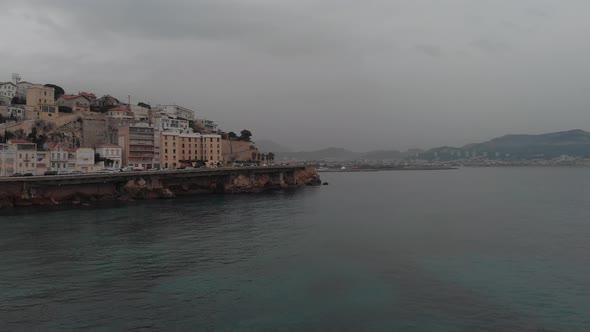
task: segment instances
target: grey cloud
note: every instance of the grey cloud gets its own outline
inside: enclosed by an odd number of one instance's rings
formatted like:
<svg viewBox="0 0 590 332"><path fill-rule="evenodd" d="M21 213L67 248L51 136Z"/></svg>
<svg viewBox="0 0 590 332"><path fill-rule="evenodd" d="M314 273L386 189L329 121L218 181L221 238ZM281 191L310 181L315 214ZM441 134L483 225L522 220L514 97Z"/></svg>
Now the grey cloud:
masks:
<svg viewBox="0 0 590 332"><path fill-rule="evenodd" d="M416 50L420 51L419 52L432 57L439 57L443 55L443 53L441 47L436 45L426 44L415 45Z"/></svg>
<svg viewBox="0 0 590 332"><path fill-rule="evenodd" d="M588 1L520 0L414 0L166 0L112 0L96 1L74 0L20 0L4 3L0 15L0 31L11 31L18 25L18 32L2 34L6 47L0 47L0 81L10 79L10 73L18 72L27 80L60 84L70 91L88 90L155 103L175 102L199 110L200 114L217 121L227 130L251 129L257 138L268 138L298 150L337 145L358 150L459 145L508 133L549 131L590 126L587 109L590 99L581 87L590 85L590 80L584 71L590 47L583 43L590 28L585 15L590 8Z"/></svg>
<svg viewBox="0 0 590 332"><path fill-rule="evenodd" d="M482 38L472 41L470 44L471 46L480 50L487 53L501 53L510 50L511 46L506 42L498 41L486 38Z"/></svg>

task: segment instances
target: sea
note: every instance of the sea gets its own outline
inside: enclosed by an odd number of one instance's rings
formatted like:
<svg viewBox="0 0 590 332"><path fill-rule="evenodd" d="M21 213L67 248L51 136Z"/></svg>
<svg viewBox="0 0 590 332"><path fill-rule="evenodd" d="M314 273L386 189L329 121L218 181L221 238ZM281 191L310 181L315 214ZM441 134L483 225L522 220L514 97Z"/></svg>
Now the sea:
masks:
<svg viewBox="0 0 590 332"><path fill-rule="evenodd" d="M124 203L96 203L80 207L24 208L0 211L0 331L417 331L590 331L590 168L514 168L463 168L455 170L321 173L328 185L264 194L214 195Z"/></svg>

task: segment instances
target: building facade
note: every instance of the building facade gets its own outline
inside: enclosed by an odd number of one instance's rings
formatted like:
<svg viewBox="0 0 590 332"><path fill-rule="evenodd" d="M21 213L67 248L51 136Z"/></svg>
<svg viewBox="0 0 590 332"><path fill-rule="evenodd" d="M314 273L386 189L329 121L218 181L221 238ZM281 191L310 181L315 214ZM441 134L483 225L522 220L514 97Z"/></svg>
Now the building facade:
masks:
<svg viewBox="0 0 590 332"><path fill-rule="evenodd" d="M15 173L32 173L33 175L37 175L37 164L36 155L37 151L36 144L26 140L18 139L12 139L7 141L10 149L14 150L15 154L14 165Z"/></svg>
<svg viewBox="0 0 590 332"><path fill-rule="evenodd" d="M179 118L187 120L194 120L195 116L195 112L192 110L181 106L175 105L159 105L155 108L157 108L158 113L174 118Z"/></svg>
<svg viewBox="0 0 590 332"><path fill-rule="evenodd" d="M13 175L15 173L15 169L16 153L14 149L12 149L10 145L6 144L0 144L0 177L4 177Z"/></svg>
<svg viewBox="0 0 590 332"><path fill-rule="evenodd" d="M205 164L211 167L223 162L222 153L221 136L212 134L185 133L169 132L162 132L161 135L160 147L161 165L164 168L175 168L185 166L198 166L201 164Z"/></svg>
<svg viewBox="0 0 590 332"><path fill-rule="evenodd" d="M33 86L38 85L33 83L25 81L20 81L16 84L17 86L17 91L16 96L20 98L26 98L27 90L29 88Z"/></svg>
<svg viewBox="0 0 590 332"><path fill-rule="evenodd" d="M105 159L105 167L109 168L118 169L122 168L123 164L122 162L123 150L120 146L112 144L102 144L96 146L95 151L100 157Z"/></svg>
<svg viewBox="0 0 590 332"><path fill-rule="evenodd" d="M55 102L57 106L63 106L71 108L75 112L86 111L90 110L91 101L87 98L81 95L61 95Z"/></svg>
<svg viewBox="0 0 590 332"><path fill-rule="evenodd" d="M37 117L40 119L46 119L55 118L59 116L58 108L55 104L54 97L54 90L53 88L40 85L35 85L28 88L26 93L27 107L31 110L37 112Z"/></svg>
<svg viewBox="0 0 590 332"><path fill-rule="evenodd" d="M152 123L153 121L154 128L159 131L173 131L183 133L189 132L189 121L182 119L172 118L168 116L160 116L153 118Z"/></svg>
<svg viewBox="0 0 590 332"><path fill-rule="evenodd" d="M133 112L126 108L122 107L118 107L110 109L107 111L107 115L112 118L119 119L123 119L130 120L135 118Z"/></svg>
<svg viewBox="0 0 590 332"><path fill-rule="evenodd" d="M150 169L154 167L155 146L154 129L146 125L135 124L122 127L118 129L118 144L122 149L122 160L123 166L138 167L145 169Z"/></svg>
<svg viewBox="0 0 590 332"><path fill-rule="evenodd" d="M17 86L15 83L9 82L0 82L0 96L4 97L11 100L16 96L17 90Z"/></svg>
<svg viewBox="0 0 590 332"><path fill-rule="evenodd" d="M44 145L44 148L50 152L49 163L50 164L49 169L52 171L63 171L72 170L74 169L69 169L68 165L69 157L69 152L66 148L63 143L52 142Z"/></svg>

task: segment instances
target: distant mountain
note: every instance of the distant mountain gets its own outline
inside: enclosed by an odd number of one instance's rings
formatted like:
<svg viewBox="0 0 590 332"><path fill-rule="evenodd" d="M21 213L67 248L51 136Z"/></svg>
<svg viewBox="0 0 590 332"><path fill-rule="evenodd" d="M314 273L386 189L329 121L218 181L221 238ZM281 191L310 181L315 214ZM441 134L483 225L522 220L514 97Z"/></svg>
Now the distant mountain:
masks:
<svg viewBox="0 0 590 332"><path fill-rule="evenodd" d="M329 161L342 161L365 160L400 160L410 156L414 156L424 151L415 149L404 152L396 150L378 150L366 152L354 152L346 149L335 147L313 151L291 152L281 152L277 153L278 159L285 160Z"/></svg>
<svg viewBox="0 0 590 332"><path fill-rule="evenodd" d="M276 154L276 153L285 152L292 152L292 149L289 148L270 140L260 139L262 140L256 140L255 144L261 152L265 153L272 152Z"/></svg>
<svg viewBox="0 0 590 332"><path fill-rule="evenodd" d="M466 145L460 148L452 147L441 147L429 150L427 152L420 154L420 158L429 159L448 160L470 158L479 156L491 159L552 159L563 155L567 155L579 157L590 158L590 132L577 129L568 131L559 132L537 135L507 135L484 142Z"/></svg>

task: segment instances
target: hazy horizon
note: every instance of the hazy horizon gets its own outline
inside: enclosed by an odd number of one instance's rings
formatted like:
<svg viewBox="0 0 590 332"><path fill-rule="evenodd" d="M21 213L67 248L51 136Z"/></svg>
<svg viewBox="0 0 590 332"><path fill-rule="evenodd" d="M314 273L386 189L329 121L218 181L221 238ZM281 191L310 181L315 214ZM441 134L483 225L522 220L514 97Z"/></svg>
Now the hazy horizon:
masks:
<svg viewBox="0 0 590 332"><path fill-rule="evenodd" d="M340 147L355 151L429 148L446 145L459 146L509 134L533 134L590 128L590 95L585 91L590 82L587 63L590 47L585 41L590 25L586 17L590 4L580 0L563 1L551 0L494 1L454 0L372 0L368 1L332 0L272 0L120 1L109 0L99 2L23 0L15 3L1 0L0 25L4 32L6 47L0 48L0 81L9 81L13 72L20 73L23 80L61 85L68 93L85 91L125 98L131 94L131 102L176 103L196 110L199 115L215 121L226 131L252 130L256 139L267 139L296 150L313 150L329 147Z"/></svg>

